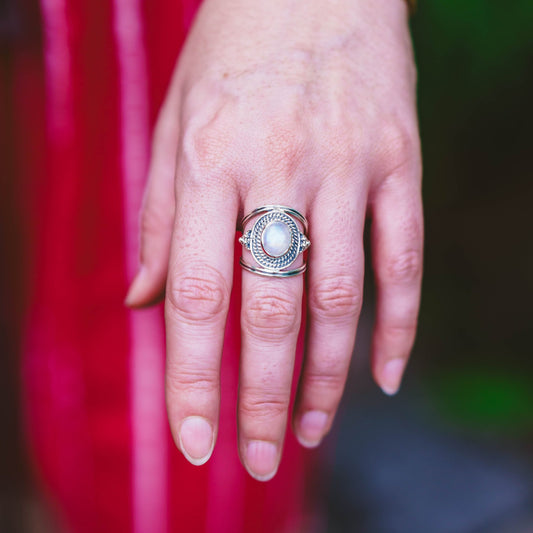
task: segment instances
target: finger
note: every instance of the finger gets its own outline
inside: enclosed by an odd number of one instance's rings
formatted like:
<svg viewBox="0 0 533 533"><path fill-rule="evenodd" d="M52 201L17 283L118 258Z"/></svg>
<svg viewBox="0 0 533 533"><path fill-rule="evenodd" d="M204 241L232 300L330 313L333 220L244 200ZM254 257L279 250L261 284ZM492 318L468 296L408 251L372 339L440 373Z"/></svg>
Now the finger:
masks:
<svg viewBox="0 0 533 533"><path fill-rule="evenodd" d="M141 212L140 231L140 268L130 287L126 300L127 306L136 307L148 305L156 302L163 296L168 267L170 243L174 218L175 203L174 198L174 182L176 167L176 155L179 137L178 116L173 106L171 89L166 106L162 110L154 133L151 159L149 167L147 184Z"/></svg>
<svg viewBox="0 0 533 533"><path fill-rule="evenodd" d="M300 443L307 447L316 447L330 428L344 389L355 340L356 331L362 300L364 268L364 255L362 241L367 194L366 190L359 191L354 188L353 193L321 192L312 208L310 227L310 239L312 243L309 256L309 265L307 277L308 297L307 347L300 377L293 418L293 429Z"/></svg>
<svg viewBox="0 0 533 533"><path fill-rule="evenodd" d="M165 309L167 341L166 389L167 409L172 433L177 446L191 463L198 465L207 461L212 452L216 438L219 407L219 374L225 324L231 291L237 207L236 194L223 184L223 178L217 179L218 187L217 194L212 194L199 178L191 176L191 172L178 169L176 215L173 233Z"/></svg>
<svg viewBox="0 0 533 533"><path fill-rule="evenodd" d="M241 312L242 346L238 409L239 449L243 464L254 478L265 481L274 477L279 463L286 427L297 339L301 320L301 303L303 288L303 276L287 278L270 278L244 271L242 281L242 303ZM269 202L248 199L245 212L249 212L255 208ZM282 202L304 213L297 201L290 203Z"/></svg>
<svg viewBox="0 0 533 533"><path fill-rule="evenodd" d="M415 337L420 299L423 249L423 216L419 180L394 177L384 183L376 194L373 203L372 241L373 261L377 290L377 310L373 337L372 366L375 379L386 394L395 394L399 388L401 380Z"/></svg>

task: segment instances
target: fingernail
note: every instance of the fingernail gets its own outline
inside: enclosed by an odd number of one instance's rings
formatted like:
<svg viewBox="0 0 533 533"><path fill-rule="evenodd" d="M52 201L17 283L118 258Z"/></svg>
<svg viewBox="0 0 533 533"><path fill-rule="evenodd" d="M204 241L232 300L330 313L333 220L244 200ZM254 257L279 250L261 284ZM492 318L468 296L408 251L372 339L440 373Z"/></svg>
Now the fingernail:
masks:
<svg viewBox="0 0 533 533"><path fill-rule="evenodd" d="M299 431L297 435L298 440L304 447L311 448L315 447L319 445L324 435L329 416L327 413L315 410L313 411L309 411L303 414L300 420L299 427Z"/></svg>
<svg viewBox="0 0 533 533"><path fill-rule="evenodd" d="M272 478L276 473L278 462L278 455L277 446L270 442L256 440L249 442L246 449L245 462L249 473L256 479L260 481L266 481Z"/></svg>
<svg viewBox="0 0 533 533"><path fill-rule="evenodd" d="M142 292L143 283L146 276L146 271L145 267L141 266L134 279L131 284L124 302L126 306L133 306L137 303Z"/></svg>
<svg viewBox="0 0 533 533"><path fill-rule="evenodd" d="M182 422L179 434L180 444L181 449L187 459L194 465L201 465L205 463L211 455L214 445L214 438L212 426L206 419L198 416L192 416L187 418Z"/></svg>
<svg viewBox="0 0 533 533"><path fill-rule="evenodd" d="M397 393L399 389L405 364L405 360L398 358L386 363L382 371L381 380L381 387L384 393L388 395L393 395Z"/></svg>

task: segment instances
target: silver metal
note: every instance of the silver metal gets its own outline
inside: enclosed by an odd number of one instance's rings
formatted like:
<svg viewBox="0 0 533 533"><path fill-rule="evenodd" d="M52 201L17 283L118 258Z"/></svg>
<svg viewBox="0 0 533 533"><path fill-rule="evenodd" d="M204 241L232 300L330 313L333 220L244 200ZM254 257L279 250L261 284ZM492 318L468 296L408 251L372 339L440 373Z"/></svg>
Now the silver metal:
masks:
<svg viewBox="0 0 533 533"><path fill-rule="evenodd" d="M303 215L293 208L279 205L266 205L256 209L243 218L242 223L243 234L239 240L242 245L250 251L258 266L249 265L241 256L240 264L247 271L270 277L288 277L302 274L306 269L306 264L293 269L288 269L296 260L311 244L305 234L300 231L296 222L300 222L306 233L308 229L308 221ZM274 222L280 222L286 225L290 231L291 237L290 247L280 256L270 256L263 247L263 234L266 228ZM251 229L245 231L246 225L253 217L258 217Z"/></svg>
<svg viewBox="0 0 533 533"><path fill-rule="evenodd" d="M255 209L247 215L242 219L241 226L243 230L250 219L261 214L274 210L281 211L295 218L302 223L305 233L309 232L308 231L308 222L305 216L295 209L286 206L278 205L266 205Z"/></svg>
<svg viewBox="0 0 533 533"><path fill-rule="evenodd" d="M264 276L271 277L288 277L295 276L301 274L306 271L307 266L308 265L304 263L301 267L288 271L270 272L262 269L258 267L254 267L245 263L242 257L240 259L240 265L246 270L250 272Z"/></svg>

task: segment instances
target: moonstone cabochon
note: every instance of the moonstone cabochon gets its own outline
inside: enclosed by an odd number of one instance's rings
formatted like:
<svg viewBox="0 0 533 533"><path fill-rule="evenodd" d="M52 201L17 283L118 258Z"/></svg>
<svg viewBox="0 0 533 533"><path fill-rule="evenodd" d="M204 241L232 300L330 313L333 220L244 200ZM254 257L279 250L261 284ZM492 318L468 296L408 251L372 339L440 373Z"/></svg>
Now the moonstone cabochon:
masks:
<svg viewBox="0 0 533 533"><path fill-rule="evenodd" d="M266 254L274 258L283 256L290 248L292 241L292 234L290 229L286 223L282 221L271 221L263 230L261 238L262 247Z"/></svg>
<svg viewBox="0 0 533 533"><path fill-rule="evenodd" d="M250 250L254 259L261 267L271 271L277 271L287 267L295 261L301 250L301 234L294 220L286 214L280 211L271 211L259 218L254 224L251 231L250 240ZM286 253L278 257L271 257L263 250L262 239L263 231L271 222L282 222L289 228L291 235L291 243Z"/></svg>

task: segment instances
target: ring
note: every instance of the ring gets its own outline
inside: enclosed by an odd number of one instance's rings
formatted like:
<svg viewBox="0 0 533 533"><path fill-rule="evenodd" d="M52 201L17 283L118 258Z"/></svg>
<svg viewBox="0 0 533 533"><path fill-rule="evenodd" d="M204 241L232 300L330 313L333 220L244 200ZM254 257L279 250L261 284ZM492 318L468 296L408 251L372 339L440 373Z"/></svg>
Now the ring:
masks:
<svg viewBox="0 0 533 533"><path fill-rule="evenodd" d="M241 256L240 265L247 271L265 276L276 277L288 277L302 274L306 269L306 263L299 267L292 269L287 269L292 265L299 255L309 248L311 243L304 233L298 228L297 221L302 225L304 232L308 232L308 223L306 218L294 208L278 205L266 205L256 209L244 217L242 221L243 235L239 238L239 242L250 251L258 266L253 266L246 263ZM244 232L245 225L254 217L259 217L248 231Z"/></svg>

